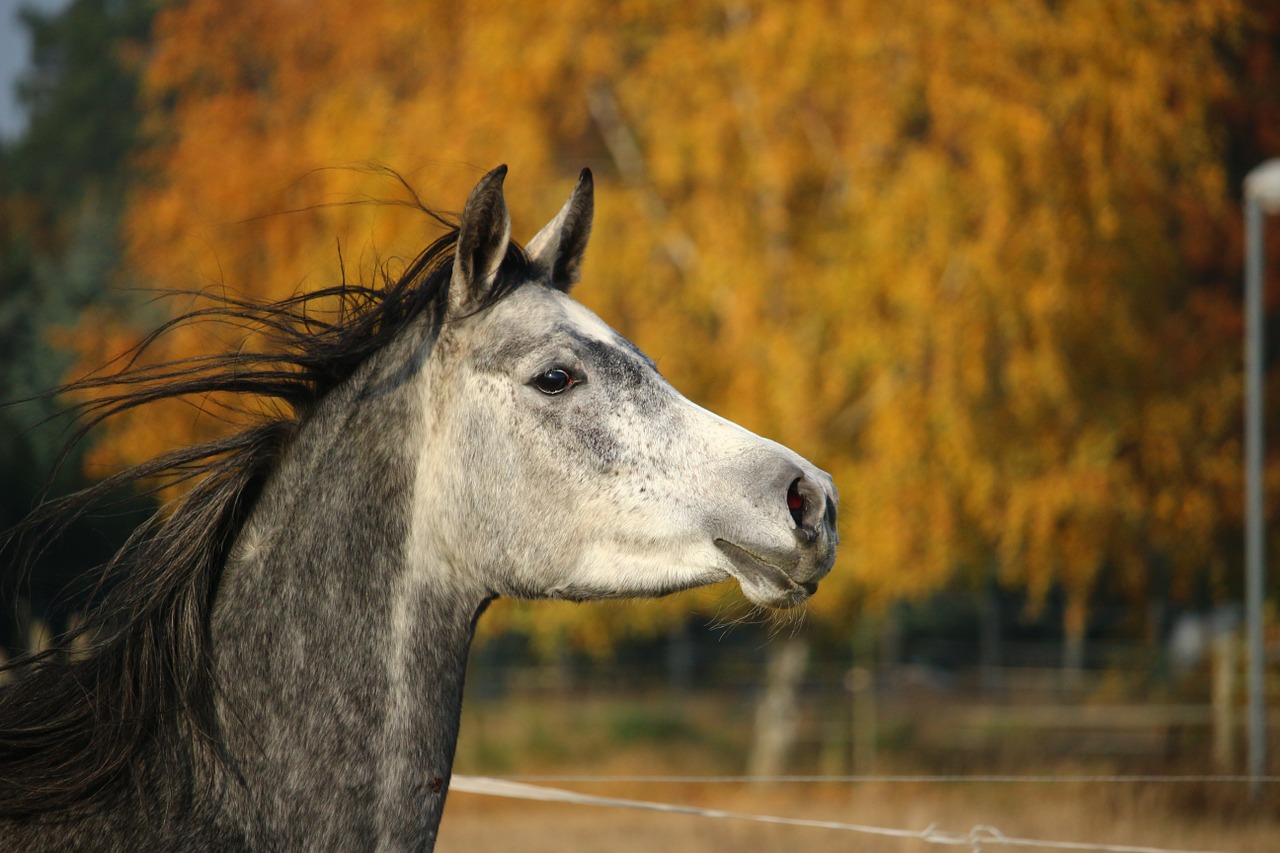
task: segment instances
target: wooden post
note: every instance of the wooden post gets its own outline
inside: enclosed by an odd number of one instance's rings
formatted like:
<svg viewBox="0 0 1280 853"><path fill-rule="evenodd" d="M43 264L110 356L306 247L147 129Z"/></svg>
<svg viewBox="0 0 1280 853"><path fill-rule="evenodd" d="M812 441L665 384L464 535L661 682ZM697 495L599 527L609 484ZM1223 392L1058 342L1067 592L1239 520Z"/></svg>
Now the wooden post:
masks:
<svg viewBox="0 0 1280 853"><path fill-rule="evenodd" d="M1211 692L1212 710L1212 757L1215 768L1222 773L1235 773L1237 713L1236 701L1239 660L1237 639L1235 631L1221 631L1213 637L1211 670L1212 678Z"/></svg>
<svg viewBox="0 0 1280 853"><path fill-rule="evenodd" d="M876 756L876 745L878 734L875 675L873 671L865 667L855 666L849 673L849 685L852 695L852 765L854 774L867 774L873 772Z"/></svg>

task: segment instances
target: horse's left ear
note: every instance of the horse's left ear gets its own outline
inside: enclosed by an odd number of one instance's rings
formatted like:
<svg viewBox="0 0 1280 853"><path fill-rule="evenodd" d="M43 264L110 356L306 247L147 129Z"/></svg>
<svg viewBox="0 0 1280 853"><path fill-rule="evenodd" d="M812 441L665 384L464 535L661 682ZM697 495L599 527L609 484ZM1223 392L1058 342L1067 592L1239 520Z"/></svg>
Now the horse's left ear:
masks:
<svg viewBox="0 0 1280 853"><path fill-rule="evenodd" d="M556 217L538 232L526 246L526 251L531 261L545 272L552 287L566 292L580 279L582 259L591 230L594 210L592 173L584 168L572 193Z"/></svg>

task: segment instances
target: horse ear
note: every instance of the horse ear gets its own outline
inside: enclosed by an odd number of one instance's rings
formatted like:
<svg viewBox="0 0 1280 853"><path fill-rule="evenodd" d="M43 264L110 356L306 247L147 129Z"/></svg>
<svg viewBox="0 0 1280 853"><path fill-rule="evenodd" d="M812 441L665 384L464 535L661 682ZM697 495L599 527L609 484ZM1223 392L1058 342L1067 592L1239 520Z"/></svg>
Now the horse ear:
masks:
<svg viewBox="0 0 1280 853"><path fill-rule="evenodd" d="M525 248L531 261L543 270L549 278L551 287L567 292L580 278L582 259L591 230L594 210L592 173L584 168L572 193L556 217L537 233Z"/></svg>
<svg viewBox="0 0 1280 853"><path fill-rule="evenodd" d="M492 286L506 253L510 239L511 221L503 194L503 184L507 171L507 165L501 165L484 176L470 193L461 218L450 288L451 313L458 314L477 307Z"/></svg>

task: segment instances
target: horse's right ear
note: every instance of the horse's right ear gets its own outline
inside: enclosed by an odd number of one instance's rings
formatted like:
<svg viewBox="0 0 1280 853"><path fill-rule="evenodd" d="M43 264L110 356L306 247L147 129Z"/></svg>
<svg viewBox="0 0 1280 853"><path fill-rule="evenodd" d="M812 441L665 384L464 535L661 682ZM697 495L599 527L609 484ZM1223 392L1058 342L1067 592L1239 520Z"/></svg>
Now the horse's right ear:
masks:
<svg viewBox="0 0 1280 853"><path fill-rule="evenodd" d="M542 269L552 287L567 292L580 278L582 260L592 226L594 205L593 198L593 177L589 169L583 169L572 193L556 217L539 231L525 247L531 261Z"/></svg>
<svg viewBox="0 0 1280 853"><path fill-rule="evenodd" d="M503 184L507 171L507 165L501 165L484 176L470 193L461 218L449 293L450 313L455 316L473 311L480 306L493 284L506 253L510 238L511 223L503 192Z"/></svg>

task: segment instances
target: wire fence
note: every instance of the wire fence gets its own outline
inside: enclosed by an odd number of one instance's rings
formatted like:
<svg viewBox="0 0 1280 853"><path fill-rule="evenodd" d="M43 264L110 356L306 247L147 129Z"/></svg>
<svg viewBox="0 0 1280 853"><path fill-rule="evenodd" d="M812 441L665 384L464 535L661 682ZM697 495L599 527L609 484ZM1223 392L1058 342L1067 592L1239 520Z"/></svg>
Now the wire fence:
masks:
<svg viewBox="0 0 1280 853"><path fill-rule="evenodd" d="M763 686L748 673L717 673L675 690L626 669L626 677L592 668L491 669L464 721L460 767L482 775L455 775L452 790L461 794L830 831L899 841L904 851L925 844L974 850L1029 849L1110 853L1211 853L1258 848L1258 827L1223 834L1198 827L1188 836L1171 832L1154 817L1123 829L1094 821L1027 823L1007 810L987 816L932 799L943 811L859 811L865 822L786 815L790 808L748 789L767 786L912 785L1008 786L1037 785L1055 791L1071 785L1134 789L1118 800L1127 808L1154 802L1144 786L1159 786L1171 817L1187 802L1216 815L1247 815L1251 796L1261 786L1269 803L1277 800L1280 775L1237 774L1244 727L1234 692L1222 703L1207 668L1172 686L1143 670L1098 670L1064 686L1061 671L1036 668L941 673L929 668L901 666L863 673L840 666L813 665L797 686L789 718L794 727L788 773L749 772ZM623 747L676 756L674 764L650 764L658 773L582 773L600 750ZM664 793L660 802L615 786L725 786L731 801L692 805L701 795ZM962 773L883 772L894 767L968 769ZM1053 839L1089 830L1113 843ZM1023 833L1007 835L997 825L1020 824ZM1035 801L1075 800L1052 792ZM1001 772L1021 767L1062 772ZM1091 807L1083 804L1069 813L1081 816ZM677 771L705 767L706 774ZM585 786L591 793L557 786ZM538 772L511 772L521 766Z"/></svg>
<svg viewBox="0 0 1280 853"><path fill-rule="evenodd" d="M515 774L489 778L522 783L589 784L603 783L712 784L846 783L851 784L934 783L1082 784L1112 783L1127 784L1247 784L1251 783L1270 784L1280 782L1280 776L1136 774L1125 775L1075 774L976 774L954 775L899 774L827 775L595 775L573 774Z"/></svg>
<svg viewBox="0 0 1280 853"><path fill-rule="evenodd" d="M606 807L695 816L713 819L743 821L854 833L869 836L918 841L936 845L966 847L977 853L986 848L1014 848L1052 850L1091 851L1095 853L1222 853L1222 851L1203 851L1135 845L1105 844L1008 836L995 827L987 825L975 825L965 832L948 831L931 824L919 830L876 826L838 821L819 820L738 812L680 804L601 796L505 779L461 775L453 777L451 788L454 792L526 800L571 804L581 806ZM742 777L749 781L765 781L759 777ZM599 780L609 777L578 777Z"/></svg>

